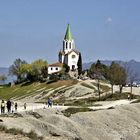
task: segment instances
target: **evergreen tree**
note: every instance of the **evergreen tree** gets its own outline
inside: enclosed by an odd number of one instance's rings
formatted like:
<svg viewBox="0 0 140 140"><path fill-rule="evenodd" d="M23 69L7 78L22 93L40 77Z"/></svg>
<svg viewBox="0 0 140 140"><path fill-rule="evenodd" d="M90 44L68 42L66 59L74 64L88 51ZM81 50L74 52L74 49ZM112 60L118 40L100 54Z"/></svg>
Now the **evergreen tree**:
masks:
<svg viewBox="0 0 140 140"><path fill-rule="evenodd" d="M79 58L77 63L78 69L78 74L79 76L82 72L82 57L80 52L79 54Z"/></svg>

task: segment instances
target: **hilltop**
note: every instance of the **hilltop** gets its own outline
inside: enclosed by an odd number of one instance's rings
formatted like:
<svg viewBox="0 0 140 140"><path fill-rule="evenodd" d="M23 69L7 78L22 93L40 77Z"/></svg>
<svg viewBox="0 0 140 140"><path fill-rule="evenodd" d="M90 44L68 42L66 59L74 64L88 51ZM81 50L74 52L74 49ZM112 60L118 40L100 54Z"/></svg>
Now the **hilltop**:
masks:
<svg viewBox="0 0 140 140"><path fill-rule="evenodd" d="M139 72L140 66L140 62L133 60L131 60L127 62L126 61L114 60L116 62L124 66L124 65L128 64L127 65L129 68L130 69L134 71L137 75L136 81L139 83L140 81L140 70ZM6 82L7 83L12 81L16 79L15 77L12 77L8 75L9 71L9 68L4 67L0 67L0 75L5 74L8 78ZM89 69L91 65L92 64L96 62L86 62L88 63L83 63L83 70ZM101 60L101 64L102 63L106 65L110 65L112 61L113 60Z"/></svg>

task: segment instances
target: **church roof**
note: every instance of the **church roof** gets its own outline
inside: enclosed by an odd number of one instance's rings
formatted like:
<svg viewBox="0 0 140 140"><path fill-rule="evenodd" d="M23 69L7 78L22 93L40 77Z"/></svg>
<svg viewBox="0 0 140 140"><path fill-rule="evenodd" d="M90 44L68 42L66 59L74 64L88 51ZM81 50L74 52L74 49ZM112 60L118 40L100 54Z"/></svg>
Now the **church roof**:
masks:
<svg viewBox="0 0 140 140"><path fill-rule="evenodd" d="M66 32L64 39L66 40L70 40L71 42L72 38L72 35L70 29L70 25L68 24Z"/></svg>
<svg viewBox="0 0 140 140"><path fill-rule="evenodd" d="M71 50L71 51L67 53L70 54L73 52L75 52L78 56L79 52L75 50Z"/></svg>
<svg viewBox="0 0 140 140"><path fill-rule="evenodd" d="M60 51L59 54L60 55L65 55L64 51Z"/></svg>
<svg viewBox="0 0 140 140"><path fill-rule="evenodd" d="M49 67L62 67L64 65L62 63L58 62L55 63L51 64L50 63Z"/></svg>

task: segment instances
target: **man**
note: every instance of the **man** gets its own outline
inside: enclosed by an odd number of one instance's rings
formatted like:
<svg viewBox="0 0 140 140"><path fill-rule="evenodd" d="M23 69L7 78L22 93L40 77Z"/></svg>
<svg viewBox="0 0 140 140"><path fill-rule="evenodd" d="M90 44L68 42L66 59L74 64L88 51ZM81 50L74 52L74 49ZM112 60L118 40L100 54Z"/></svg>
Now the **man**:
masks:
<svg viewBox="0 0 140 140"><path fill-rule="evenodd" d="M52 107L52 101L49 97L48 100L48 107Z"/></svg>
<svg viewBox="0 0 140 140"><path fill-rule="evenodd" d="M1 105L1 114L5 113L5 104L4 100L2 100Z"/></svg>
<svg viewBox="0 0 140 140"><path fill-rule="evenodd" d="M11 101L9 99L7 102L7 110L9 114L11 111Z"/></svg>

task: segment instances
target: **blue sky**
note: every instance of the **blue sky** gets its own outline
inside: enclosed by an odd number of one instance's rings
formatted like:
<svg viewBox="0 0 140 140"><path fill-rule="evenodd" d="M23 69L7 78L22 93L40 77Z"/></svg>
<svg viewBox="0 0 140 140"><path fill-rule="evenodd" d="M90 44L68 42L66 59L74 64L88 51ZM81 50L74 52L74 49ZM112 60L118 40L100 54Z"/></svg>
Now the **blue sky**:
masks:
<svg viewBox="0 0 140 140"><path fill-rule="evenodd" d="M0 0L0 67L7 67L11 65L16 58L20 58L25 60L29 63L40 58L47 60L49 64L58 61L58 53L61 48L62 50L62 43L66 30L67 24L70 23L72 34L76 45L76 49L81 52L83 58L83 62L97 61L97 59L108 60L123 60L128 61L134 59L140 62L140 0Z"/></svg>

